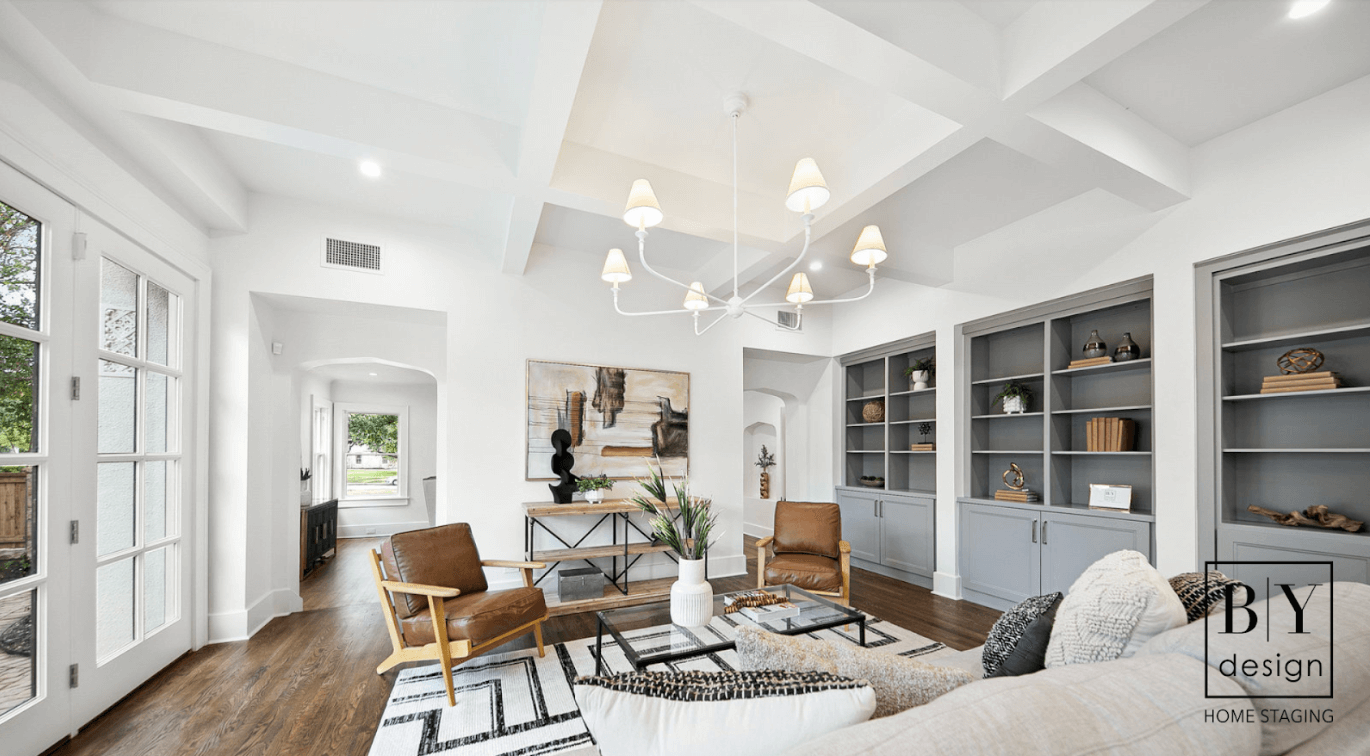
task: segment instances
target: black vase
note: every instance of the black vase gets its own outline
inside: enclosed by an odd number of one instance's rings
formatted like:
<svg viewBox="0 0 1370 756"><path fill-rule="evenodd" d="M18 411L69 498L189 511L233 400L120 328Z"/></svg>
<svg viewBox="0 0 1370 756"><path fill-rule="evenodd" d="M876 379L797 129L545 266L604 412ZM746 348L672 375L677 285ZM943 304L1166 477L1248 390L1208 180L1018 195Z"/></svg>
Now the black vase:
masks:
<svg viewBox="0 0 1370 756"><path fill-rule="evenodd" d="M1130 337L1130 332L1124 334L1123 338L1115 350L1114 359L1118 362L1127 361L1140 358L1141 348Z"/></svg>

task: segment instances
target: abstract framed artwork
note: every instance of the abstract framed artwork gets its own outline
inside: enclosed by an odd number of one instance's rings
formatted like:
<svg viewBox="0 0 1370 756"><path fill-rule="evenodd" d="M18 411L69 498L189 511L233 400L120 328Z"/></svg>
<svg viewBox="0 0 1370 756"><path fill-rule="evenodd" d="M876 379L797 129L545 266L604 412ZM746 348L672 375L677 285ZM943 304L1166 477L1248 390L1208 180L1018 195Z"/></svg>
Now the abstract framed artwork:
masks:
<svg viewBox="0 0 1370 756"><path fill-rule="evenodd" d="M660 458L666 475L680 477L688 473L690 384L689 373L528 360L526 380L526 480L557 480L552 468L552 433L562 429L570 434L569 452L574 455L575 475L604 475L616 479L631 479L646 476L648 463Z"/></svg>

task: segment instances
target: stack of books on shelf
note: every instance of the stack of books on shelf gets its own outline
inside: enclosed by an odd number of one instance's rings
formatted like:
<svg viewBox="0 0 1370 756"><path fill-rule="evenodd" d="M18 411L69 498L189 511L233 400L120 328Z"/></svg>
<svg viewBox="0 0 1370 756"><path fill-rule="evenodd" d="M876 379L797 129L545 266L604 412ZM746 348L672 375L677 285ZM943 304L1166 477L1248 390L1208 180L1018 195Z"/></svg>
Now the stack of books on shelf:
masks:
<svg viewBox="0 0 1370 756"><path fill-rule="evenodd" d="M1133 450L1136 428L1134 420L1122 418L1093 418L1087 422L1087 452L1124 452Z"/></svg>
<svg viewBox="0 0 1370 756"><path fill-rule="evenodd" d="M1035 503L1040 501L1037 493L1028 489L1015 490L1005 489L995 491L995 500L1025 503Z"/></svg>
<svg viewBox="0 0 1370 756"><path fill-rule="evenodd" d="M1106 355L1101 357L1095 358L1074 360L1069 365L1069 369L1073 369L1098 366L1111 363L1113 361L1111 356Z"/></svg>
<svg viewBox="0 0 1370 756"><path fill-rule="evenodd" d="M910 451L935 451L935 443L915 443L910 445Z"/></svg>
<svg viewBox="0 0 1370 756"><path fill-rule="evenodd" d="M1265 377L1260 394L1289 393L1293 392L1330 390L1342 387L1341 377L1338 373L1325 371L1323 372L1279 375Z"/></svg>

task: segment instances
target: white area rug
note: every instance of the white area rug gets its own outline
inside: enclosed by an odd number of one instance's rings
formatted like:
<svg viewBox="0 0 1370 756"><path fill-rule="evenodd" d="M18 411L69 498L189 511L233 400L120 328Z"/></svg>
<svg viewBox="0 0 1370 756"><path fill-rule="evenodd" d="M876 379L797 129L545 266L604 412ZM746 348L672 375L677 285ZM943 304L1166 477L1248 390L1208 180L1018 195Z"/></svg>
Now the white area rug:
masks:
<svg viewBox="0 0 1370 756"><path fill-rule="evenodd" d="M536 649L482 657L455 668L456 707L447 707L445 688L437 664L403 670L398 677L370 749L370 756L417 756L421 754L448 753L463 756L534 756L567 752L594 744L581 718L571 687L576 677L595 673L594 637L548 646L545 658L537 658ZM952 652L943 645L873 617L867 620L867 647L907 657L934 657ZM737 668L736 652L729 651L648 668L657 670L728 670ZM608 673L629 672L632 667L607 634L604 647ZM838 643L857 643L857 625L851 625L849 633L841 627L812 633L808 636ZM648 629L631 634L636 637L661 631Z"/></svg>

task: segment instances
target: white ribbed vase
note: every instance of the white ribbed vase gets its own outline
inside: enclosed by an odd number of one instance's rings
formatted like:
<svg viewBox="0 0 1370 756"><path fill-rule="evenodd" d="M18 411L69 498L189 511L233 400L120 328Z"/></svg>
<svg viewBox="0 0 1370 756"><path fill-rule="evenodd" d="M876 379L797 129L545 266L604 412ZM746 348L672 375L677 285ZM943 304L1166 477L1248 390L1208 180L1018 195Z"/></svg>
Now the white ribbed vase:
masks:
<svg viewBox="0 0 1370 756"><path fill-rule="evenodd" d="M670 608L672 623L686 627L699 627L707 624L712 617L713 601L712 587L705 579L705 562L701 559L693 560L681 559L679 563L679 579L672 585Z"/></svg>

